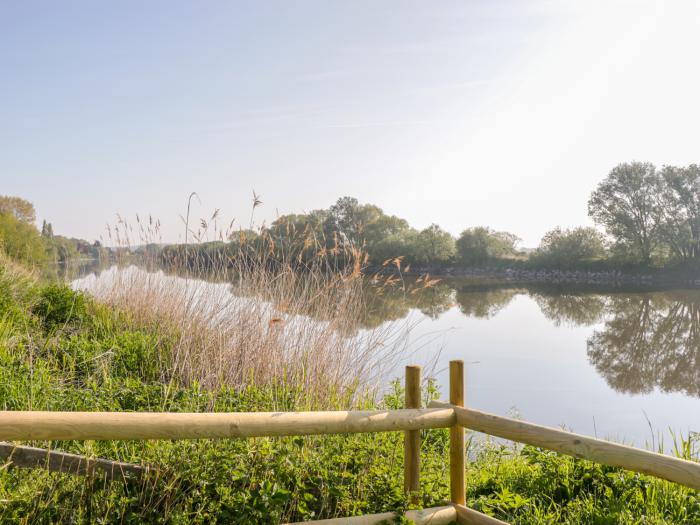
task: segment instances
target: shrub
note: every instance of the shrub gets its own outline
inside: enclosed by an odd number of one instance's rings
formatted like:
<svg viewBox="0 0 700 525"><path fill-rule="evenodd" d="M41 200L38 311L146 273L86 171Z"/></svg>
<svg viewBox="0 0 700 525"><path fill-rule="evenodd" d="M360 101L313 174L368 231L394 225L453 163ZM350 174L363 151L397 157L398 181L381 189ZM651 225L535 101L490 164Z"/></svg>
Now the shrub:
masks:
<svg viewBox="0 0 700 525"><path fill-rule="evenodd" d="M33 313L39 317L44 327L47 331L81 321L86 317L86 296L81 292L72 290L68 285L59 283L53 283L45 286L40 290L38 300L32 309Z"/></svg>

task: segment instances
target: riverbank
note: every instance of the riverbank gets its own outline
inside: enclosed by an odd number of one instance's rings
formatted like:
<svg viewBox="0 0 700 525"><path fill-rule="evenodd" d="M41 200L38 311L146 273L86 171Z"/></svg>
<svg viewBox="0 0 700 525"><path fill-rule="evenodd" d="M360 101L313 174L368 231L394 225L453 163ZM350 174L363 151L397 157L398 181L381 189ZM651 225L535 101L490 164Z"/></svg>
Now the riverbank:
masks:
<svg viewBox="0 0 700 525"><path fill-rule="evenodd" d="M115 523L272 523L405 509L402 477L403 433L295 438L129 442L35 442L30 445L149 466L151 474L139 482L129 479L112 481L6 466L0 468L0 523L88 522ZM400 408L404 402L400 385L379 399L367 391L344 395L327 391L320 397L281 377L234 386L223 384L209 387L162 373L176 351L175 341L152 325L139 325L129 311L106 307L91 297L59 284L42 281L3 258L0 265L0 405L5 410L132 411L202 412L374 408ZM468 441L467 502L471 507L513 523L639 523L700 523L700 500L698 493L667 482L545 452L485 440L471 435ZM449 438L447 430L430 430L423 435L421 507L437 506L449 497L447 465ZM678 455L695 458L692 443L678 445ZM424 403L437 394L432 384Z"/></svg>
<svg viewBox="0 0 700 525"><path fill-rule="evenodd" d="M515 284L547 284L596 285L614 287L625 286L652 287L656 289L673 288L700 288L700 272L683 269L665 270L661 269L607 270L564 270L544 268L532 268L520 266L472 267L445 266L443 267L424 267L412 268L408 275L417 276L428 274L434 277L445 278L474 278L494 283ZM371 268L368 273L382 270L379 268Z"/></svg>

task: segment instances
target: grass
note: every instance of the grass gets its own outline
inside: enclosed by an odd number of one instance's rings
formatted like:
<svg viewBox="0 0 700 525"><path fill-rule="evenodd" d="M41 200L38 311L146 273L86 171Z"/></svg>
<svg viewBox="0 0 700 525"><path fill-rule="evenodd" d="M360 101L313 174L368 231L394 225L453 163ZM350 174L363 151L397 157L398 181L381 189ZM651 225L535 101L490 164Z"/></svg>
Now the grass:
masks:
<svg viewBox="0 0 700 525"><path fill-rule="evenodd" d="M172 287L164 274L154 278L142 273L121 273L108 289L76 292L61 284L44 282L6 258L0 257L0 410L202 411L301 410L311 408L399 408L404 397L399 383L383 397L372 395L371 385L361 383L373 346L357 347L341 335L354 334L356 316L362 305L362 297L353 296L357 282L351 273L318 275L306 272L316 282L297 280L298 276L269 273L266 265L239 283L233 295L227 288L208 298L225 301L214 310L199 298L214 291L192 278L183 289ZM155 471L141 481L116 481L0 466L0 523L265 523L355 515L405 508L402 483L403 438L401 433L330 436L212 440L31 443L38 446L153 466ZM512 523L700 524L699 493L670 483L526 447L522 448L471 437L468 446L468 505ZM446 429L423 431L422 458L422 506L437 506L449 497L447 464L449 441ZM313 332L287 342L280 326L295 333L296 324ZM692 442L678 440L677 454L697 458ZM425 402L435 395L434 385L428 384ZM197 352L208 352L202 360Z"/></svg>

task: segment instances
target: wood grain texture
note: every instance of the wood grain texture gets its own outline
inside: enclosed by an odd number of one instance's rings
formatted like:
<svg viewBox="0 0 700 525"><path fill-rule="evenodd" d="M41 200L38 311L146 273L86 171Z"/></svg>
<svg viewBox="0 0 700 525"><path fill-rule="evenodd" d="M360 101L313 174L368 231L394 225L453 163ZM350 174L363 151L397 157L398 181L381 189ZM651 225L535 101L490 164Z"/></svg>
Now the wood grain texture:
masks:
<svg viewBox="0 0 700 525"><path fill-rule="evenodd" d="M405 409L403 410L252 413L155 413L139 412L127 413L105 412L40 412L0 411L0 440L78 440L183 439L243 437L309 435L322 434L394 431L449 427L455 422L453 409Z"/></svg>
<svg viewBox="0 0 700 525"><path fill-rule="evenodd" d="M466 485L465 487L465 453L464 428L459 425L454 425L450 430L450 483L451 499L452 503L463 505L465 502ZM464 406L464 365L462 360L452 360L449 365L449 377L450 401L453 406Z"/></svg>
<svg viewBox="0 0 700 525"><path fill-rule="evenodd" d="M507 523L469 508L462 505L454 505L458 525L508 525Z"/></svg>
<svg viewBox="0 0 700 525"><path fill-rule="evenodd" d="M438 401L432 401L430 407L454 408L457 422L466 428L510 440L597 462L607 465L647 474L700 490L700 463L685 460L570 432L491 414Z"/></svg>
<svg viewBox="0 0 700 525"><path fill-rule="evenodd" d="M446 525L453 523L457 520L457 512L453 506L445 506L441 507L408 511L403 515L417 525ZM392 523L398 514L391 512L378 514L341 518L337 518L298 523L288 525L298 525L301 523L311 523L325 525L374 525L382 523Z"/></svg>
<svg viewBox="0 0 700 525"><path fill-rule="evenodd" d="M55 472L60 472L78 475L97 475L110 480L140 477L147 472L149 468L138 465L96 458L94 459L74 454L1 442L0 447L0 460L10 467L29 468L40 468Z"/></svg>
<svg viewBox="0 0 700 525"><path fill-rule="evenodd" d="M417 504L420 499L420 453L421 441L420 430L406 430L404 437L404 490L409 496L411 502ZM420 408L421 402L421 366L407 366L405 372L405 409L415 409Z"/></svg>

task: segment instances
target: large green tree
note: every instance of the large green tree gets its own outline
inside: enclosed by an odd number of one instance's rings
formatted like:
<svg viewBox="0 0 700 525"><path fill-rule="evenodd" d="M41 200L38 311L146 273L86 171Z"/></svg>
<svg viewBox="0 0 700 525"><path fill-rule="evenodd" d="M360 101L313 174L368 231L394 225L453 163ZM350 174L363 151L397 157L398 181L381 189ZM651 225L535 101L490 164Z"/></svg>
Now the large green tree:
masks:
<svg viewBox="0 0 700 525"><path fill-rule="evenodd" d="M501 232L495 231L487 227L473 227L463 231L456 242L457 253L461 262L466 265L471 265L484 264L491 260L505 257L516 254L516 245L520 240L516 235L506 232Z"/></svg>
<svg viewBox="0 0 700 525"><path fill-rule="evenodd" d="M456 253L456 246L454 237L448 232L445 231L436 224L431 224L430 226L421 231L416 238L417 246L415 252L416 262L423 265L438 264L444 264L453 260Z"/></svg>
<svg viewBox="0 0 700 525"><path fill-rule="evenodd" d="M33 224L24 221L17 218L13 213L0 213L0 248L12 258L26 262L30 264L39 264L45 261L46 255L46 246L39 232Z"/></svg>
<svg viewBox="0 0 700 525"><path fill-rule="evenodd" d="M34 205L30 202L19 197L13 196L0 196L0 214L10 214L20 221L25 223L32 224L36 221L36 215Z"/></svg>
<svg viewBox="0 0 700 525"><path fill-rule="evenodd" d="M535 260L547 265L567 267L576 265L585 262L601 258L606 254L605 240L602 234L592 227L580 227L565 230L558 227L545 234L534 256Z"/></svg>
<svg viewBox="0 0 700 525"><path fill-rule="evenodd" d="M589 215L599 224L603 226L611 237L615 240L616 247L630 259L649 265L655 250L660 246L660 218L658 198L662 185L654 165L650 163L633 162L617 165L598 186L589 199L588 206Z"/></svg>
<svg viewBox="0 0 700 525"><path fill-rule="evenodd" d="M659 230L662 241L667 245L673 257L680 260L700 260L700 166L694 164L686 167L665 166L661 172L662 190L658 193L659 213L660 211Z"/></svg>

